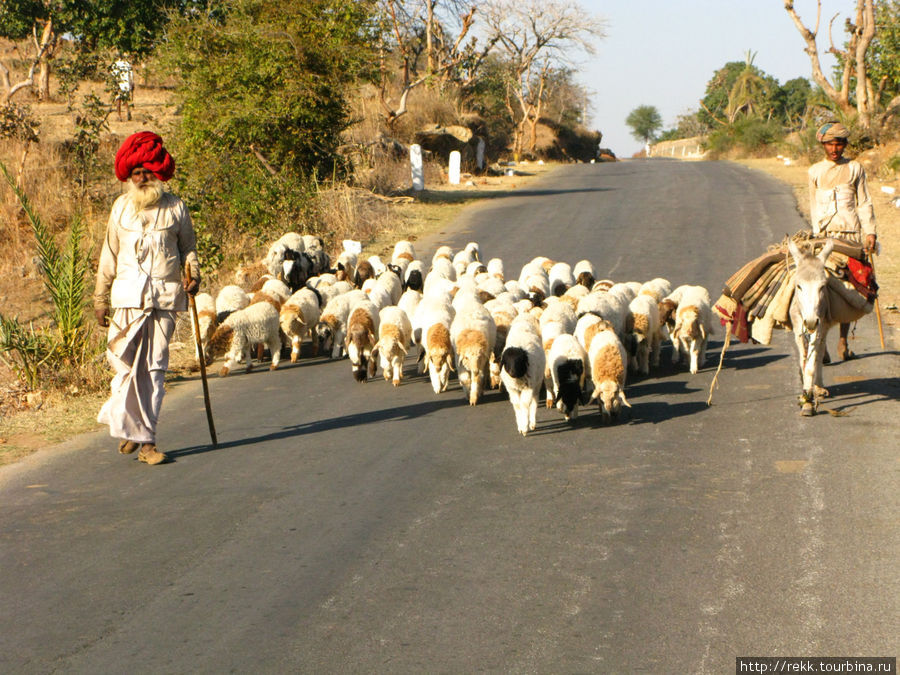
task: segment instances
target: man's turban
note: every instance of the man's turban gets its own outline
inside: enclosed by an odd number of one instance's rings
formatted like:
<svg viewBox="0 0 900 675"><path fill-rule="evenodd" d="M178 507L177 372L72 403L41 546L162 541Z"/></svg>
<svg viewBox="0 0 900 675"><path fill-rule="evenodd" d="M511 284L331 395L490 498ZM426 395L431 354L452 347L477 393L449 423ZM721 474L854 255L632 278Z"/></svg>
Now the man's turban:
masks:
<svg viewBox="0 0 900 675"><path fill-rule="evenodd" d="M165 148L161 137L153 132L143 131L129 136L122 144L116 155L114 165L116 177L123 182L127 180L135 168L140 166L150 171L161 181L167 181L172 177L175 167L174 160Z"/></svg>
<svg viewBox="0 0 900 675"><path fill-rule="evenodd" d="M816 138L818 142L822 143L833 140L840 139L846 140L849 138L850 132L845 126L838 122L829 122L820 127L816 135Z"/></svg>

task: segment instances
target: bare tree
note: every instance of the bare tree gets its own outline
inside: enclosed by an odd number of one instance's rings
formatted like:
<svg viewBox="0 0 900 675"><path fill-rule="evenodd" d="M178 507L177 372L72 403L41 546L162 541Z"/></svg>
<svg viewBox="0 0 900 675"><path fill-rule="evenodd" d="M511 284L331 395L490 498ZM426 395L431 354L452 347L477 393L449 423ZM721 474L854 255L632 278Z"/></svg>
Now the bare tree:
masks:
<svg viewBox="0 0 900 675"><path fill-rule="evenodd" d="M53 30L52 21L47 20L42 28L40 37L38 37L38 27L36 22L32 27L31 41L34 47L34 55L30 60L30 65L25 77L17 82L13 83L10 69L0 60L0 82L2 82L4 93L4 102L9 102L18 91L27 88L35 89L35 71L40 67L38 82L38 95L43 100L49 98L49 59L56 44L56 36Z"/></svg>
<svg viewBox="0 0 900 675"><path fill-rule="evenodd" d="M417 87L426 83L438 83L442 86L449 80L457 77L460 70L466 71L459 83L464 87L474 78L478 65L485 59L494 43L490 41L480 50L471 30L476 14L476 5L459 0L381 0L381 7L386 27L381 51L381 101L390 125L407 112L409 95ZM399 93L395 101L388 95L393 64L399 64ZM448 35L445 24L454 19L458 26L455 37ZM426 68L420 71L419 60L424 51Z"/></svg>
<svg viewBox="0 0 900 675"><path fill-rule="evenodd" d="M536 129L541 113L546 90L547 76L554 64L570 62L571 54L581 52L594 53L593 41L604 37L606 25L604 21L589 14L578 4L570 0L488 0L482 10L490 39L494 40L510 64L510 78L507 84L507 109L515 126L513 148L514 154L518 155L523 149L526 128L530 132L529 149L534 150L536 143Z"/></svg>
<svg viewBox="0 0 900 675"><path fill-rule="evenodd" d="M856 16L853 22L847 17L844 25L849 39L843 50L836 47L831 32L838 13L829 22L829 47L826 52L836 55L841 61L843 66L839 90L832 85L822 71L817 42L821 16L821 0L817 0L817 13L813 31L806 27L794 8L794 0L785 0L784 6L807 45L805 50L811 61L813 80L820 86L831 101L835 103L844 115L851 117L856 114L861 125L868 130L872 128L877 102L866 65L866 53L876 33L874 0L856 0ZM850 95L850 82L856 77L855 106Z"/></svg>

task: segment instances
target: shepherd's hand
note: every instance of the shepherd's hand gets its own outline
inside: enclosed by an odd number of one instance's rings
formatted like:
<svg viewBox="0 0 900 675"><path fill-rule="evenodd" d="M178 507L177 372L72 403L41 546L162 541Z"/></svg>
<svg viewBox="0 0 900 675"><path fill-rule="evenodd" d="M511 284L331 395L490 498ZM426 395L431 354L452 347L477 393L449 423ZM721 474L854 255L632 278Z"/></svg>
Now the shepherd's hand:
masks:
<svg viewBox="0 0 900 675"><path fill-rule="evenodd" d="M185 291L191 295L196 295L199 289L199 281L194 279L188 281L188 279L184 277L183 282L183 287Z"/></svg>
<svg viewBox="0 0 900 675"><path fill-rule="evenodd" d="M867 253L871 254L875 251L876 243L877 238L875 234L866 235L865 249Z"/></svg>
<svg viewBox="0 0 900 675"><path fill-rule="evenodd" d="M107 309L103 308L98 308L94 310L94 311L98 324L102 327L109 327L109 319L107 315Z"/></svg>

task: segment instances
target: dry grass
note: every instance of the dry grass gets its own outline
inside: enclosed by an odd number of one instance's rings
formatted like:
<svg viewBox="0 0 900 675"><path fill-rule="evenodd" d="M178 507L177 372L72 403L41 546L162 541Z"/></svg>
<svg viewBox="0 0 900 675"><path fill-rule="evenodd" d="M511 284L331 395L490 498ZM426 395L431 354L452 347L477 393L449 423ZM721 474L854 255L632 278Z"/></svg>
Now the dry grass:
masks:
<svg viewBox="0 0 900 675"><path fill-rule="evenodd" d="M867 167L868 183L874 206L881 252L875 259L877 278L880 286L879 301L883 319L886 339L896 346L900 324L900 313L897 308L900 304L900 210L891 203L892 198L900 197L900 182L893 174L882 169L883 161L895 154L899 146L880 148L863 154L859 159ZM799 212L809 220L809 202L807 176L808 164L796 162L787 167L779 159L739 159L739 163L754 169L763 171L792 186ZM894 188L896 192L892 194L883 191L882 187Z"/></svg>

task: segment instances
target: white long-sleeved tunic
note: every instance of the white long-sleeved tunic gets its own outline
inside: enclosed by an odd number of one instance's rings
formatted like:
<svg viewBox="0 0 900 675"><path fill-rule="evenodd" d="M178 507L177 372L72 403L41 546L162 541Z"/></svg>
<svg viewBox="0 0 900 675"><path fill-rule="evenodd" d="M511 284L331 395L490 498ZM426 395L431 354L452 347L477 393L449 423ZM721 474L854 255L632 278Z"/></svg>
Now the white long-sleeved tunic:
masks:
<svg viewBox="0 0 900 675"><path fill-rule="evenodd" d="M876 234L876 226L872 202L868 190L865 171L859 162L842 158L837 162L826 159L811 166L808 172L811 222L814 234L827 234L859 241L862 235Z"/></svg>

